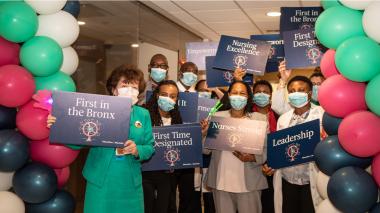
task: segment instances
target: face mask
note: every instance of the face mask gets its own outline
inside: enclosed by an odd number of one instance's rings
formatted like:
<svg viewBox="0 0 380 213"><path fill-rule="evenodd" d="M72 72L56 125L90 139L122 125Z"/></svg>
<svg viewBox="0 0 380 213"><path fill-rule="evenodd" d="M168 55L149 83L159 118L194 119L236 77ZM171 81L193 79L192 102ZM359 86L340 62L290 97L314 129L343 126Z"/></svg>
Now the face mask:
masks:
<svg viewBox="0 0 380 213"><path fill-rule="evenodd" d="M318 101L318 94L319 86L318 85L314 85L312 89L312 98L314 101Z"/></svg>
<svg viewBox="0 0 380 213"><path fill-rule="evenodd" d="M175 101L168 97L160 96L159 95L158 101L158 105L162 111L168 112L174 109L176 103L175 102Z"/></svg>
<svg viewBox="0 0 380 213"><path fill-rule="evenodd" d="M243 96L237 95L232 95L230 96L229 97L230 103L232 108L236 110L240 110L244 108L247 104L247 98Z"/></svg>
<svg viewBox="0 0 380 213"><path fill-rule="evenodd" d="M270 95L260 92L262 93L258 93L254 94L253 100L256 105L260 107L264 107L268 105L270 102Z"/></svg>
<svg viewBox="0 0 380 213"><path fill-rule="evenodd" d="M132 105L136 104L138 102L138 98L139 92L136 88L130 87L123 87L118 89L118 96L120 97L124 97L131 98L132 100Z"/></svg>
<svg viewBox="0 0 380 213"><path fill-rule="evenodd" d="M183 84L190 87L191 86L195 84L197 80L197 75L193 74L195 73L190 72L186 72L184 73L183 74L183 78L181 80Z"/></svg>
<svg viewBox="0 0 380 213"><path fill-rule="evenodd" d="M306 106L308 103L308 94L303 92L293 92L295 93L290 93L288 98L291 105L296 108L300 108Z"/></svg>
<svg viewBox="0 0 380 213"><path fill-rule="evenodd" d="M206 98L211 99L211 94L212 96L211 92L198 92L198 96L202 98Z"/></svg>
<svg viewBox="0 0 380 213"><path fill-rule="evenodd" d="M167 72L165 69L157 68L151 68L151 70L150 75L153 80L158 83L165 79L166 75L166 71Z"/></svg>

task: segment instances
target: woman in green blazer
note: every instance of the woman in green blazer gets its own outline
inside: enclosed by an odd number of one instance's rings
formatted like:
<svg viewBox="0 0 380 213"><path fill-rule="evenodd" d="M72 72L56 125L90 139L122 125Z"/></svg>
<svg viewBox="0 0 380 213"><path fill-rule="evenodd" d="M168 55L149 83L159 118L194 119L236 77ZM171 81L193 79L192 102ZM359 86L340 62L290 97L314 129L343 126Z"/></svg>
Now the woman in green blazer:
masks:
<svg viewBox="0 0 380 213"><path fill-rule="evenodd" d="M148 111L141 107L135 105L138 99L137 96L146 88L142 71L123 65L114 70L107 81L107 89L109 93L115 96L122 96L131 98L133 103L130 120L130 128L128 141L125 143L125 147L121 149L98 147L94 147L90 149L83 171L83 175L87 181L84 208L85 213L144 213L144 203L140 162L149 159L154 151L153 145L154 141L152 133L151 119ZM55 122L55 117L49 116L48 121L48 128ZM79 149L82 147L74 146L69 146L74 149Z"/></svg>

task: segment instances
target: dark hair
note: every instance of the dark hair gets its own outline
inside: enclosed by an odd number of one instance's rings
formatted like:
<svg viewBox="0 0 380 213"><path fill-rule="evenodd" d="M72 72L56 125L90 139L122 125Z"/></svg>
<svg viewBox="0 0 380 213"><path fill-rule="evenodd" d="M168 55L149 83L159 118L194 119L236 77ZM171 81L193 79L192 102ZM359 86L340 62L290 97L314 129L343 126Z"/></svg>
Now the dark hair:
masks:
<svg viewBox="0 0 380 213"><path fill-rule="evenodd" d="M314 77L321 77L319 78L325 79L325 78L321 72L315 72L308 78L310 79Z"/></svg>
<svg viewBox="0 0 380 213"><path fill-rule="evenodd" d="M162 126L162 121L161 117L159 113L158 98L158 94L162 86L167 85L171 85L176 87L179 92L177 85L174 81L170 80L165 80L161 82L160 82L156 89L154 90L152 95L146 104L145 107L149 112L150 113L151 121L153 126ZM171 119L171 124L182 124L182 119L179 111L178 104L179 103L176 103L174 109L169 112L172 120Z"/></svg>
<svg viewBox="0 0 380 213"><path fill-rule="evenodd" d="M168 66L168 61L166 57L167 56L165 56L162 54L156 54L153 56L152 57L150 61L150 65L154 63L155 60L159 59L163 60Z"/></svg>
<svg viewBox="0 0 380 213"><path fill-rule="evenodd" d="M197 73L198 73L198 69L197 65L192 62L185 62L180 68L180 72L182 73L189 67L193 67L196 72Z"/></svg>
<svg viewBox="0 0 380 213"><path fill-rule="evenodd" d="M243 81L235 80L230 84L227 94L226 94L222 97L221 102L223 105L220 109L219 111L231 110L231 106L229 98L229 94L235 84L240 83L244 85L246 87L248 96L247 99L247 104L244 111L246 114L252 112L253 106L253 96L252 91L249 85Z"/></svg>
<svg viewBox="0 0 380 213"><path fill-rule="evenodd" d="M144 75L143 72L132 65L128 65L124 64L114 69L111 74L107 80L106 87L110 95L113 95L113 89L115 89L118 83L123 76L125 78L127 82L135 82L135 81L139 83L139 93L141 93L145 91L146 84L144 79Z"/></svg>
<svg viewBox="0 0 380 213"><path fill-rule="evenodd" d="M198 93L199 91L198 92L201 83L206 82L206 80L201 80L199 81L198 81L195 87L195 89ZM211 98L213 99L217 97L217 95L213 90L211 93Z"/></svg>
<svg viewBox="0 0 380 213"><path fill-rule="evenodd" d="M254 83L252 91L254 92L257 86L262 85L268 86L270 90L270 94L271 93L273 92L273 88L272 86L268 81L264 80L260 80Z"/></svg>
<svg viewBox="0 0 380 213"><path fill-rule="evenodd" d="M296 76L294 77L289 81L287 85L287 89L289 90L289 86L294 82L297 81L301 81L305 83L309 86L309 89L311 92L313 85L309 78L308 78L304 76Z"/></svg>

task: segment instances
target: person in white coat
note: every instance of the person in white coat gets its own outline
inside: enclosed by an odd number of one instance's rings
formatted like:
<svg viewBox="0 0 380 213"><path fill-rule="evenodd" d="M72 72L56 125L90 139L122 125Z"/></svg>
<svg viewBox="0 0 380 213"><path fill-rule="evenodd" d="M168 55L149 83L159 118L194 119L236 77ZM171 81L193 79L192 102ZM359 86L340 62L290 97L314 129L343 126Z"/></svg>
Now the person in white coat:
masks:
<svg viewBox="0 0 380 213"><path fill-rule="evenodd" d="M322 200L316 188L316 180L318 169L314 162L311 162L295 166L279 169L274 172L274 193L275 213L311 213L315 212L315 209ZM308 78L303 76L296 76L289 81L287 88L289 95L289 102L294 108L280 116L277 125L277 130L283 129L303 123L313 120L319 119L321 123L324 112L322 108L311 104L312 84Z"/></svg>

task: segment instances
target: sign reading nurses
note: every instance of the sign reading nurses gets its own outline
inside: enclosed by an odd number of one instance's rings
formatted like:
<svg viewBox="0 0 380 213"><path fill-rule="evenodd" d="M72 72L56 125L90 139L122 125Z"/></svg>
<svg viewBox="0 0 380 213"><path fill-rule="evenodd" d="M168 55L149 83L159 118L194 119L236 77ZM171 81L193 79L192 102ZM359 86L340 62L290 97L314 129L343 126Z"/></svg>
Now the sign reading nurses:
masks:
<svg viewBox="0 0 380 213"><path fill-rule="evenodd" d="M320 124L318 119L288 128L269 134L267 140L267 156L268 166L274 169L278 169L297 165L309 162L314 161L314 150L318 142L320 142Z"/></svg>
<svg viewBox="0 0 380 213"><path fill-rule="evenodd" d="M53 101L52 115L57 118L56 123L51 127L50 134L50 139L51 143L57 143L77 145L92 146L115 147L123 147L128 138L130 121L131 105L131 99L123 97L109 96L69 92L53 91L52 97Z"/></svg>

